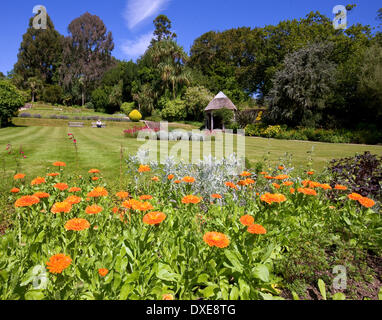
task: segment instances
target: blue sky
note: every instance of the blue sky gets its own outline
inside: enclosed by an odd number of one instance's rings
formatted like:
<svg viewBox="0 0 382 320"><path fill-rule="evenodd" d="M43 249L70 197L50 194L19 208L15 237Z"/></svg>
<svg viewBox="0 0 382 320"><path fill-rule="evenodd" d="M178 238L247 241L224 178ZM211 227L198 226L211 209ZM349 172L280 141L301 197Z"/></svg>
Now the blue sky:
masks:
<svg viewBox="0 0 382 320"><path fill-rule="evenodd" d="M319 11L329 17L333 17L332 9L336 5L343 4L356 3L358 7L348 14L348 25L356 23L368 24L373 27L377 26L376 16L378 9L382 7L381 0L352 0L348 2L342 2L338 0L197 0L68 0L61 1L51 0L4 0L1 5L0 27L1 33L0 70L5 74L12 69L14 64L17 60L17 55L20 43L28 25L29 18L33 16L32 10L35 5L44 5L56 28L62 35L67 35L67 27L71 21L87 11L100 17L104 22L108 30L112 31L115 44L113 54L116 58L126 60L135 59L143 53L149 42L154 28L152 22L157 15L162 13L168 16L172 22L173 29L178 35L177 41L188 52L195 38L210 30L221 31L231 28L245 26L254 27L275 24L282 20L304 17L309 11Z"/></svg>

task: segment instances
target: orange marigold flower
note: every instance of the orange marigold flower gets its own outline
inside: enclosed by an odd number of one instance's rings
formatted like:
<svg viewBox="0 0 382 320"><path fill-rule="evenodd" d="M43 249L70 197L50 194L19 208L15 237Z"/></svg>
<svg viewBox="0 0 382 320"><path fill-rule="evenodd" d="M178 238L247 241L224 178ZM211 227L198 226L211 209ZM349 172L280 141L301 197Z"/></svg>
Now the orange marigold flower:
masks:
<svg viewBox="0 0 382 320"><path fill-rule="evenodd" d="M171 294L163 294L162 299L163 300L174 300L174 296Z"/></svg>
<svg viewBox="0 0 382 320"><path fill-rule="evenodd" d="M253 174L247 171L243 171L240 175L240 176L245 177L251 176Z"/></svg>
<svg viewBox="0 0 382 320"><path fill-rule="evenodd" d="M59 176L57 175L61 175L58 173L48 173L47 176L54 177Z"/></svg>
<svg viewBox="0 0 382 320"><path fill-rule="evenodd" d="M54 188L56 188L62 191L63 191L69 188L69 186L65 183L58 183L54 185Z"/></svg>
<svg viewBox="0 0 382 320"><path fill-rule="evenodd" d="M71 193L74 192L80 192L81 190L81 188L77 187L73 187L69 189L69 193L70 191Z"/></svg>
<svg viewBox="0 0 382 320"><path fill-rule="evenodd" d="M308 171L307 174L309 175L313 175L314 173L314 171Z"/></svg>
<svg viewBox="0 0 382 320"><path fill-rule="evenodd" d="M245 226L249 226L253 224L254 224L254 218L252 216L248 215L245 215L240 218L240 220L241 224Z"/></svg>
<svg viewBox="0 0 382 320"><path fill-rule="evenodd" d="M45 178L41 177L38 177L36 178L31 181L31 185L38 185L46 182Z"/></svg>
<svg viewBox="0 0 382 320"><path fill-rule="evenodd" d="M279 175L275 177L274 178L274 179L279 180L284 180L289 178L289 176L284 174L283 175Z"/></svg>
<svg viewBox="0 0 382 320"><path fill-rule="evenodd" d="M267 175L269 173L267 172L263 171L259 173L262 175Z"/></svg>
<svg viewBox="0 0 382 320"><path fill-rule="evenodd" d="M191 204L196 204L200 202L201 201L201 197L199 197L192 195L188 195L182 198L182 203L186 204L193 203Z"/></svg>
<svg viewBox="0 0 382 320"><path fill-rule="evenodd" d="M142 173L143 172L147 172L151 171L151 168L147 165L142 165L142 163L139 167L138 172Z"/></svg>
<svg viewBox="0 0 382 320"><path fill-rule="evenodd" d="M333 189L340 190L347 190L347 187L342 185L335 185L335 188Z"/></svg>
<svg viewBox="0 0 382 320"><path fill-rule="evenodd" d="M363 197L359 199L358 198L358 202L363 206L367 208L370 208L374 206L375 204L375 203L372 199L365 197Z"/></svg>
<svg viewBox="0 0 382 320"><path fill-rule="evenodd" d="M25 174L20 173L15 175L14 176L14 180L16 180L25 178Z"/></svg>
<svg viewBox="0 0 382 320"><path fill-rule="evenodd" d="M82 200L82 198L74 195L70 195L72 196L67 197L65 201L71 204L71 205L80 203Z"/></svg>
<svg viewBox="0 0 382 320"><path fill-rule="evenodd" d="M13 188L9 191L12 193L16 193L20 192L20 189L18 188Z"/></svg>
<svg viewBox="0 0 382 320"><path fill-rule="evenodd" d="M295 193L295 189L294 188L290 188L290 190L289 190L291 194L294 194Z"/></svg>
<svg viewBox="0 0 382 320"><path fill-rule="evenodd" d="M278 166L279 171L280 170L284 170L285 169L284 166Z"/></svg>
<svg viewBox="0 0 382 320"><path fill-rule="evenodd" d="M181 180L175 180L174 183L177 184L181 183Z"/></svg>
<svg viewBox="0 0 382 320"><path fill-rule="evenodd" d="M90 228L90 224L87 219L75 218L66 222L65 226L64 226L66 230L71 231L81 231Z"/></svg>
<svg viewBox="0 0 382 320"><path fill-rule="evenodd" d="M219 194L212 194L211 197L215 199L220 199L223 197Z"/></svg>
<svg viewBox="0 0 382 320"><path fill-rule="evenodd" d="M275 194L267 193L265 194L260 196L261 201L263 201L269 204L271 204L275 202L278 203L283 202L287 200L285 196L282 194Z"/></svg>
<svg viewBox="0 0 382 320"><path fill-rule="evenodd" d="M100 213L103 209L103 208L95 204L94 205L88 206L85 210L86 213L89 214L96 214Z"/></svg>
<svg viewBox="0 0 382 320"><path fill-rule="evenodd" d="M237 186L232 182L225 182L225 185L230 188L235 189L237 189Z"/></svg>
<svg viewBox="0 0 382 320"><path fill-rule="evenodd" d="M320 184L319 187L325 190L329 190L333 188L328 184Z"/></svg>
<svg viewBox="0 0 382 320"><path fill-rule="evenodd" d="M142 211L147 211L152 210L155 208L148 202L144 202L139 205L137 210Z"/></svg>
<svg viewBox="0 0 382 320"><path fill-rule="evenodd" d="M348 198L352 200L358 200L362 198L362 195L361 195L357 193L352 193L348 195Z"/></svg>
<svg viewBox="0 0 382 320"><path fill-rule="evenodd" d="M100 276L104 277L108 274L109 270L105 268L101 268L97 270L99 271L98 272Z"/></svg>
<svg viewBox="0 0 382 320"><path fill-rule="evenodd" d="M119 209L117 207L113 207L112 211L115 215L117 213Z"/></svg>
<svg viewBox="0 0 382 320"><path fill-rule="evenodd" d="M57 161L58 162L54 162L53 165L54 166L61 167L65 167L66 165L66 163L65 162Z"/></svg>
<svg viewBox="0 0 382 320"><path fill-rule="evenodd" d="M294 184L292 181L286 181L282 183L284 186L290 186Z"/></svg>
<svg viewBox="0 0 382 320"><path fill-rule="evenodd" d="M237 185L242 186L246 186L247 185L247 181L245 180L242 180L238 181Z"/></svg>
<svg viewBox="0 0 382 320"><path fill-rule="evenodd" d="M280 189L281 186L280 185L276 183L272 183L273 187L277 188L275 189Z"/></svg>
<svg viewBox="0 0 382 320"><path fill-rule="evenodd" d="M139 197L141 201L142 200L151 200L153 197L150 195L143 195Z"/></svg>
<svg viewBox="0 0 382 320"><path fill-rule="evenodd" d="M312 181L310 181L308 182L309 188L313 189L314 188L321 187L321 183ZM305 184L304 186L306 186Z"/></svg>
<svg viewBox="0 0 382 320"><path fill-rule="evenodd" d="M45 198L49 198L50 196L51 195L45 192L37 192L33 195L39 198L40 199Z"/></svg>
<svg viewBox="0 0 382 320"><path fill-rule="evenodd" d="M129 194L128 192L124 191L119 191L121 192L117 192L116 195L118 198L123 199L128 198Z"/></svg>
<svg viewBox="0 0 382 320"><path fill-rule="evenodd" d="M256 183L255 182L255 180L248 178L244 180L248 186L249 185Z"/></svg>
<svg viewBox="0 0 382 320"><path fill-rule="evenodd" d="M92 181L95 181L99 180L99 177L92 177L92 179L91 177Z"/></svg>
<svg viewBox="0 0 382 320"><path fill-rule="evenodd" d="M143 217L143 223L151 225L156 225L162 222L166 217L166 215L162 212L150 212Z"/></svg>
<svg viewBox="0 0 382 320"><path fill-rule="evenodd" d="M314 189L308 188L299 188L296 190L300 193L302 193L306 195L311 195L316 196L317 194L317 193Z"/></svg>
<svg viewBox="0 0 382 320"><path fill-rule="evenodd" d="M100 170L96 169L91 169L87 172L90 173L94 173L92 174L99 173L100 173Z"/></svg>
<svg viewBox="0 0 382 320"><path fill-rule="evenodd" d="M188 183L193 183L195 182L195 178L188 176L187 176L183 178L182 181Z"/></svg>
<svg viewBox="0 0 382 320"><path fill-rule="evenodd" d="M92 191L87 194L88 197L97 197L106 196L108 195L108 191L105 188L101 187L97 187L92 190Z"/></svg>
<svg viewBox="0 0 382 320"><path fill-rule="evenodd" d="M220 248L224 248L228 246L230 242L230 241L226 235L222 233L216 232L207 232L203 237L203 241L206 243L211 247L215 246Z"/></svg>
<svg viewBox="0 0 382 320"><path fill-rule="evenodd" d="M274 179L276 179L274 177L267 175L265 175L264 178L269 180Z"/></svg>
<svg viewBox="0 0 382 320"><path fill-rule="evenodd" d="M35 204L39 203L40 199L38 197L34 196L22 196L21 198L17 199L15 203L15 207L26 207L31 206Z"/></svg>
<svg viewBox="0 0 382 320"><path fill-rule="evenodd" d="M52 256L47 263L46 263L48 267L46 268L52 273L58 273L60 274L64 270L70 266L72 260L70 257L63 254L57 254L53 256Z"/></svg>
<svg viewBox="0 0 382 320"><path fill-rule="evenodd" d="M169 174L171 175L168 175L167 179L170 180L172 180L175 176L173 174Z"/></svg>
<svg viewBox="0 0 382 320"><path fill-rule="evenodd" d="M51 209L51 212L55 214L58 213L69 213L72 207L73 206L69 203L65 201L63 202L59 202L54 204Z"/></svg>
<svg viewBox="0 0 382 320"><path fill-rule="evenodd" d="M157 181L155 182L159 181L159 178L157 176L155 176L150 179L153 181Z"/></svg>
<svg viewBox="0 0 382 320"><path fill-rule="evenodd" d="M267 231L266 230L264 227L258 224L253 224L249 226L247 230L249 233L256 234L266 234Z"/></svg>

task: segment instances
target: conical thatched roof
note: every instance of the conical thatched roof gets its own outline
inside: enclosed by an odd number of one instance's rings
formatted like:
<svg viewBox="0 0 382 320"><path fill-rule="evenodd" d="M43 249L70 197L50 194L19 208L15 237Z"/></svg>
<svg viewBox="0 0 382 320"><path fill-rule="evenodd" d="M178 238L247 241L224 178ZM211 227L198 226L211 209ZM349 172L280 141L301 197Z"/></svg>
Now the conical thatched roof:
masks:
<svg viewBox="0 0 382 320"><path fill-rule="evenodd" d="M237 110L236 106L232 103L232 102L223 92L219 92L215 97L208 105L205 109L205 111L208 111L221 109L225 108L233 110Z"/></svg>

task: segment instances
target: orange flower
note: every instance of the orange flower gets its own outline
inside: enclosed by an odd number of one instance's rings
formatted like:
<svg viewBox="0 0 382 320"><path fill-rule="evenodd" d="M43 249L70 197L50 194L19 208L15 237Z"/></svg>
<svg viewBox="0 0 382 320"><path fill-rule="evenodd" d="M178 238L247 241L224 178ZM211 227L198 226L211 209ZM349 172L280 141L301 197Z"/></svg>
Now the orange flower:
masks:
<svg viewBox="0 0 382 320"><path fill-rule="evenodd" d="M338 190L347 190L347 187L342 185L335 185L335 189Z"/></svg>
<svg viewBox="0 0 382 320"><path fill-rule="evenodd" d="M15 203L15 207L24 207L31 206L35 204L39 203L40 199L38 197L34 196L22 196L21 198L17 199Z"/></svg>
<svg viewBox="0 0 382 320"><path fill-rule="evenodd" d="M56 188L62 191L63 191L69 188L69 186L65 183L58 183L54 185L54 188Z"/></svg>
<svg viewBox="0 0 382 320"><path fill-rule="evenodd" d="M146 211L154 209L152 205L148 202L142 202L138 200L132 199L129 200L122 203L122 206L128 209L132 209L138 211Z"/></svg>
<svg viewBox="0 0 382 320"><path fill-rule="evenodd" d="M61 175L58 173L48 173L47 176L54 177L59 176L57 175Z"/></svg>
<svg viewBox="0 0 382 320"><path fill-rule="evenodd" d="M138 172L142 173L143 172L147 172L151 171L151 168L147 165L142 165L142 163L139 167Z"/></svg>
<svg viewBox="0 0 382 320"><path fill-rule="evenodd" d="M249 226L253 224L254 224L254 218L252 216L248 215L245 215L240 218L240 220L241 224L245 226Z"/></svg>
<svg viewBox="0 0 382 320"><path fill-rule="evenodd" d="M113 207L112 211L115 215L117 213L119 209L117 207Z"/></svg>
<svg viewBox="0 0 382 320"><path fill-rule="evenodd" d="M263 171L259 173L262 175L267 175L269 173L267 172Z"/></svg>
<svg viewBox="0 0 382 320"><path fill-rule="evenodd" d="M307 174L309 175L313 175L314 173L314 171L308 171Z"/></svg>
<svg viewBox="0 0 382 320"><path fill-rule="evenodd" d="M181 180L175 180L174 183L177 184L181 183Z"/></svg>
<svg viewBox="0 0 382 320"><path fill-rule="evenodd" d="M92 190L92 191L87 194L88 197L96 197L107 196L108 194L107 190L105 188L101 187L97 187Z"/></svg>
<svg viewBox="0 0 382 320"><path fill-rule="evenodd" d="M348 195L348 198L352 200L358 200L362 198L362 196L360 194L356 193L352 193Z"/></svg>
<svg viewBox="0 0 382 320"><path fill-rule="evenodd" d="M129 195L129 193L124 191L121 191L117 193L116 192L116 196L121 199L124 199L128 197Z"/></svg>
<svg viewBox="0 0 382 320"><path fill-rule="evenodd" d="M188 195L184 197L183 196L182 203L186 204L193 203L191 204L196 204L200 202L201 200L201 198L193 195Z"/></svg>
<svg viewBox="0 0 382 320"><path fill-rule="evenodd" d="M67 197L65 201L71 204L72 205L80 203L82 200L83 199L79 197L74 195L70 195L72 196Z"/></svg>
<svg viewBox="0 0 382 320"><path fill-rule="evenodd" d="M171 175L168 175L167 179L168 177L168 180L172 180L175 176L173 174L169 174Z"/></svg>
<svg viewBox="0 0 382 320"><path fill-rule="evenodd" d="M211 197L215 199L220 199L223 197L219 194L212 194Z"/></svg>
<svg viewBox="0 0 382 320"><path fill-rule="evenodd" d="M332 187L328 184L321 184L317 187L319 187L325 190L332 189Z"/></svg>
<svg viewBox="0 0 382 320"><path fill-rule="evenodd" d="M166 215L162 212L150 212L143 217L143 223L151 225L156 225L162 222L166 217Z"/></svg>
<svg viewBox="0 0 382 320"><path fill-rule="evenodd" d="M261 201L268 202L266 203L271 204L275 202L278 203L286 201L286 197L282 194L275 194L267 193L265 194L260 196Z"/></svg>
<svg viewBox="0 0 382 320"><path fill-rule="evenodd" d="M99 177L92 177L92 181L96 181L99 180Z"/></svg>
<svg viewBox="0 0 382 320"><path fill-rule="evenodd" d="M245 177L251 176L252 174L251 173L247 171L243 171L240 175L240 176Z"/></svg>
<svg viewBox="0 0 382 320"><path fill-rule="evenodd" d="M154 209L152 205L148 202L144 202L140 204L137 210L142 211L147 211L152 210Z"/></svg>
<svg viewBox="0 0 382 320"><path fill-rule="evenodd" d="M150 195L143 195L139 197L141 201L142 200L151 200L153 197Z"/></svg>
<svg viewBox="0 0 382 320"><path fill-rule="evenodd" d="M14 180L22 179L25 178L25 174L19 173L20 174L16 174L14 177Z"/></svg>
<svg viewBox="0 0 382 320"><path fill-rule="evenodd" d="M284 170L285 169L284 166L279 166L278 169L280 170Z"/></svg>
<svg viewBox="0 0 382 320"><path fill-rule="evenodd" d="M182 181L188 183L193 183L195 182L195 178L188 176L187 176L183 178Z"/></svg>
<svg viewBox="0 0 382 320"><path fill-rule="evenodd" d="M264 178L269 180L274 179L276 179L274 177L267 175L265 175Z"/></svg>
<svg viewBox="0 0 382 320"><path fill-rule="evenodd" d="M275 177L274 178L274 179L279 180L284 180L289 178L289 176L284 174L283 175L279 175Z"/></svg>
<svg viewBox="0 0 382 320"><path fill-rule="evenodd" d="M162 299L163 300L174 300L174 296L171 294L163 294Z"/></svg>
<svg viewBox="0 0 382 320"><path fill-rule="evenodd" d="M264 227L258 224L253 224L249 226L247 230L249 233L256 234L266 234L267 231L266 230Z"/></svg>
<svg viewBox="0 0 382 320"><path fill-rule="evenodd" d="M73 187L69 189L69 193L70 191L71 193L74 192L80 192L81 190L81 188L77 187Z"/></svg>
<svg viewBox="0 0 382 320"><path fill-rule="evenodd" d="M59 202L54 204L51 209L51 212L54 213L54 214L63 212L64 213L69 213L72 207L73 206L69 203L65 201L63 202Z"/></svg>
<svg viewBox="0 0 382 320"><path fill-rule="evenodd" d="M313 182L311 181L307 179L308 180L304 180L301 182L304 187L306 187L309 183Z"/></svg>
<svg viewBox="0 0 382 320"><path fill-rule="evenodd" d="M46 198L50 197L50 194L43 192L37 192L33 195L35 196L39 198L39 199Z"/></svg>
<svg viewBox="0 0 382 320"><path fill-rule="evenodd" d="M102 268L98 269L98 272L101 277L104 277L108 274L109 270L105 268Z"/></svg>
<svg viewBox="0 0 382 320"><path fill-rule="evenodd" d="M70 266L72 260L70 257L63 254L57 254L53 256L52 256L47 263L46 263L48 267L46 268L52 273L62 273L62 271Z"/></svg>
<svg viewBox="0 0 382 320"><path fill-rule="evenodd" d="M222 233L216 232L207 232L203 237L203 241L206 243L211 247L215 246L220 248L224 248L228 246L230 242L230 241L226 235Z"/></svg>
<svg viewBox="0 0 382 320"><path fill-rule="evenodd" d="M277 188L275 189L280 189L280 185L276 183L272 183L273 187Z"/></svg>
<svg viewBox="0 0 382 320"><path fill-rule="evenodd" d="M96 214L100 213L103 209L103 208L95 204L91 206L88 206L85 210L86 213L89 214Z"/></svg>
<svg viewBox="0 0 382 320"><path fill-rule="evenodd" d="M157 181L155 182L159 181L159 178L157 176L155 176L150 179L153 181Z"/></svg>
<svg viewBox="0 0 382 320"><path fill-rule="evenodd" d="M96 169L91 169L87 172L90 173L94 173L92 174L99 173L100 173L100 170Z"/></svg>
<svg viewBox="0 0 382 320"><path fill-rule="evenodd" d="M294 194L295 193L295 189L294 188L290 188L290 190L289 190L291 194Z"/></svg>
<svg viewBox="0 0 382 320"><path fill-rule="evenodd" d="M237 189L237 186L232 182L225 182L225 185L230 188L235 189Z"/></svg>
<svg viewBox="0 0 382 320"><path fill-rule="evenodd" d="M296 190L300 193L302 193L306 195L311 195L316 196L317 194L317 193L314 189L306 188L299 188Z"/></svg>
<svg viewBox="0 0 382 320"><path fill-rule="evenodd" d="M31 181L31 185L38 185L46 182L45 178L41 177L38 177L36 178Z"/></svg>
<svg viewBox="0 0 382 320"><path fill-rule="evenodd" d="M367 208L370 208L374 206L375 204L375 203L372 199L365 197L363 197L359 199L358 198L358 202L363 206Z"/></svg>
<svg viewBox="0 0 382 320"><path fill-rule="evenodd" d="M286 181L282 183L284 186L290 186L294 184L292 181Z"/></svg>
<svg viewBox="0 0 382 320"><path fill-rule="evenodd" d="M74 218L66 222L65 226L64 226L66 230L70 231L81 231L90 228L90 223L85 219Z"/></svg>
<svg viewBox="0 0 382 320"><path fill-rule="evenodd" d="M66 163L64 162L56 161L58 162L54 162L53 165L54 166L61 167L65 167L66 165Z"/></svg>
<svg viewBox="0 0 382 320"><path fill-rule="evenodd" d="M20 192L20 189L18 188L13 188L9 191L12 193L16 193Z"/></svg>
<svg viewBox="0 0 382 320"><path fill-rule="evenodd" d="M314 188L321 187L321 183L312 181L310 181L308 182L309 188L313 189ZM305 184L304 186L306 186Z"/></svg>

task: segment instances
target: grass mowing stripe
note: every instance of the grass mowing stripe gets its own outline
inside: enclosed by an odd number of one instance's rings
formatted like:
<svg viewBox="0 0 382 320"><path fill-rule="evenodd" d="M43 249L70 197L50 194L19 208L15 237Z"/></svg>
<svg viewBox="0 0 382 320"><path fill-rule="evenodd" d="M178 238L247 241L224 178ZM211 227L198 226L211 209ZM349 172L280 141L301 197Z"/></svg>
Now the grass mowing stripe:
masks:
<svg viewBox="0 0 382 320"><path fill-rule="evenodd" d="M13 144L18 142L16 141L19 140L24 137L39 131L39 127L14 127L10 128L6 128L10 130L1 129L0 132L0 143L9 143Z"/></svg>

